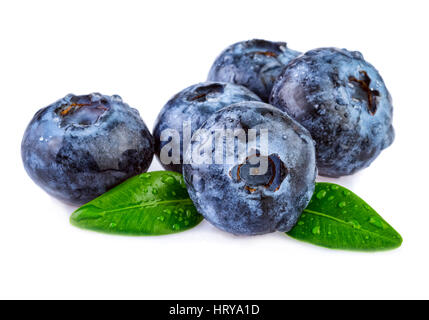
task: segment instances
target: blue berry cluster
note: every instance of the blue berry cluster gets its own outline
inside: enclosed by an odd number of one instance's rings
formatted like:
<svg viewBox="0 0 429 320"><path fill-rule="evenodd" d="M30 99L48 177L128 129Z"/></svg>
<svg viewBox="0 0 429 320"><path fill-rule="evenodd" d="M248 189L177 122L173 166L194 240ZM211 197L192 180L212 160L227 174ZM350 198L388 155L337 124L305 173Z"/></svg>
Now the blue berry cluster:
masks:
<svg viewBox="0 0 429 320"><path fill-rule="evenodd" d="M289 231L297 222L313 193L317 174L332 177L350 175L370 165L383 150L392 144L394 137L392 122L392 99L378 71L358 52L332 48L322 48L303 53L289 49L286 43L261 40L250 40L231 45L220 54L211 67L207 81L190 86L173 96L162 109L156 121L152 135L136 110L130 107L118 96L108 96L95 93L81 96L69 95L38 111L26 129L22 143L22 157L26 171L35 182L51 195L71 204L79 205L90 201L123 181L148 169L155 154L165 169L183 173L189 194L199 212L216 227L235 234L254 235L278 231ZM232 141L220 135L221 130L234 133ZM262 147L263 131L266 135L266 147ZM259 167L262 162L266 164L263 171Z"/></svg>

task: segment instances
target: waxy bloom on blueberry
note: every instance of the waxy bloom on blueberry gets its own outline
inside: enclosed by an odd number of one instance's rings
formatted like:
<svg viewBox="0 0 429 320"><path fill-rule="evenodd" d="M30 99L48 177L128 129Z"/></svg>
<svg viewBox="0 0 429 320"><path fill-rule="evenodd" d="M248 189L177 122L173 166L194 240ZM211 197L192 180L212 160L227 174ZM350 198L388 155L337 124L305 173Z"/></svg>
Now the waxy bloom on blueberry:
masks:
<svg viewBox="0 0 429 320"><path fill-rule="evenodd" d="M150 166L154 152L154 141L144 122L140 117L138 111L130 107L118 96L108 96L95 93L81 96L69 95L42 109L37 112L26 129L21 145L22 157L26 171L35 182L47 192L58 199L74 205L81 205L97 197L116 185L137 174L145 172Z"/></svg>

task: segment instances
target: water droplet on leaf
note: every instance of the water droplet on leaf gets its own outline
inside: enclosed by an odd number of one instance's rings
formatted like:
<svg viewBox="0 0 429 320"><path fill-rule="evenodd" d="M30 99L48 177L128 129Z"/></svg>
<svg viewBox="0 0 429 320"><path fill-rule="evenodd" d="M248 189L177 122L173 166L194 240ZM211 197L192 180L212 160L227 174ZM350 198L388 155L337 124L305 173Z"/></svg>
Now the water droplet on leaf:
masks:
<svg viewBox="0 0 429 320"><path fill-rule="evenodd" d="M372 217L369 219L369 223L370 223L375 226L379 228L383 228L383 224L379 219Z"/></svg>
<svg viewBox="0 0 429 320"><path fill-rule="evenodd" d="M361 225L355 220L349 220L351 221L347 221L354 227L352 228L359 229L361 228Z"/></svg>
<svg viewBox="0 0 429 320"><path fill-rule="evenodd" d="M320 226L316 226L312 229L312 233L315 235L319 235L320 233Z"/></svg>
<svg viewBox="0 0 429 320"><path fill-rule="evenodd" d="M174 184L175 180L173 177L169 176L166 176L162 178L162 182L166 184L170 185Z"/></svg>
<svg viewBox="0 0 429 320"><path fill-rule="evenodd" d="M114 100L116 102L122 102L122 98L118 95L112 95L112 100Z"/></svg>
<svg viewBox="0 0 429 320"><path fill-rule="evenodd" d="M326 190L321 190L317 193L316 197L320 200L323 199L326 195L327 194Z"/></svg>
<svg viewBox="0 0 429 320"><path fill-rule="evenodd" d="M338 206L341 208L343 208L348 204L344 201L340 202L339 201Z"/></svg>

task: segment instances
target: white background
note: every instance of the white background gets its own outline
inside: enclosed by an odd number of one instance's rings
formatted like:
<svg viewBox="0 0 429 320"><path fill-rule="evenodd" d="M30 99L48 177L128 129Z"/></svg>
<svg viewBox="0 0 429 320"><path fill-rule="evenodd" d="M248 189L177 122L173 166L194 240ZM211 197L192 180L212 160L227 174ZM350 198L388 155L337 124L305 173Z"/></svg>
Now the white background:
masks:
<svg viewBox="0 0 429 320"><path fill-rule="evenodd" d="M291 299L308 298L429 298L429 280L428 140L429 107L428 102L428 1L231 1L15 1L0 2L0 106L1 132L0 298L257 298ZM228 45L252 37L287 42L292 49L304 51L323 46L335 46L362 51L366 59L379 69L394 99L396 140L369 168L353 176L334 181L353 190L377 210L405 239L399 250L377 253L333 251L295 241L280 233L254 237L237 237L217 230L206 222L187 232L171 236L135 238L105 235L77 229L70 225L68 219L74 208L62 204L39 189L25 173L20 157L20 142L26 126L36 111L69 93L82 94L97 91L106 94L118 94L139 112L150 129L160 109L171 96L185 87L204 80L214 59ZM161 169L156 159L150 170Z"/></svg>

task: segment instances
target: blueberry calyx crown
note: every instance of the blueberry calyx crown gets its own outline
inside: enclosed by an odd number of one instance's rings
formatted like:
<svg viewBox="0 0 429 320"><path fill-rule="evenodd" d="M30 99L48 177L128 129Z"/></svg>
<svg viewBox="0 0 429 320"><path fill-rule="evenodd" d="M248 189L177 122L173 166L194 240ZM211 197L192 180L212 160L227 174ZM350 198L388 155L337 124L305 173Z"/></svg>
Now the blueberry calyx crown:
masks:
<svg viewBox="0 0 429 320"><path fill-rule="evenodd" d="M61 119L61 126L69 125L70 124L84 126L89 126L97 123L101 116L110 109L110 101L104 97L100 98L96 95L92 94L90 95L72 96L69 101L62 104L56 111L57 115L59 115Z"/></svg>
<svg viewBox="0 0 429 320"><path fill-rule="evenodd" d="M205 86L203 86L197 87L194 91L195 95L187 98L188 101L192 101L203 102L207 100L207 96L210 95L216 95L223 94L224 92L224 85L216 83Z"/></svg>
<svg viewBox="0 0 429 320"><path fill-rule="evenodd" d="M256 51L258 52L254 52L254 54L263 55L269 57L275 57L279 56L275 53L270 51Z"/></svg>
<svg viewBox="0 0 429 320"><path fill-rule="evenodd" d="M252 193L258 190L259 186L271 191L278 191L283 181L286 177L288 173L287 168L277 154L273 154L268 156L261 156L257 153L246 158L245 162L235 166L230 170L229 174L233 181L237 183L243 181L245 184L244 188L248 191ZM266 161L267 165L265 172L261 172L260 168L262 161Z"/></svg>
<svg viewBox="0 0 429 320"><path fill-rule="evenodd" d="M368 110L371 115L375 115L375 114L377 110L377 97L381 96L378 90L374 90L370 88L371 79L368 75L366 71L359 71L359 72L363 79L358 79L352 76L349 77L349 82L358 84L359 88L363 91L366 96L368 103Z"/></svg>

